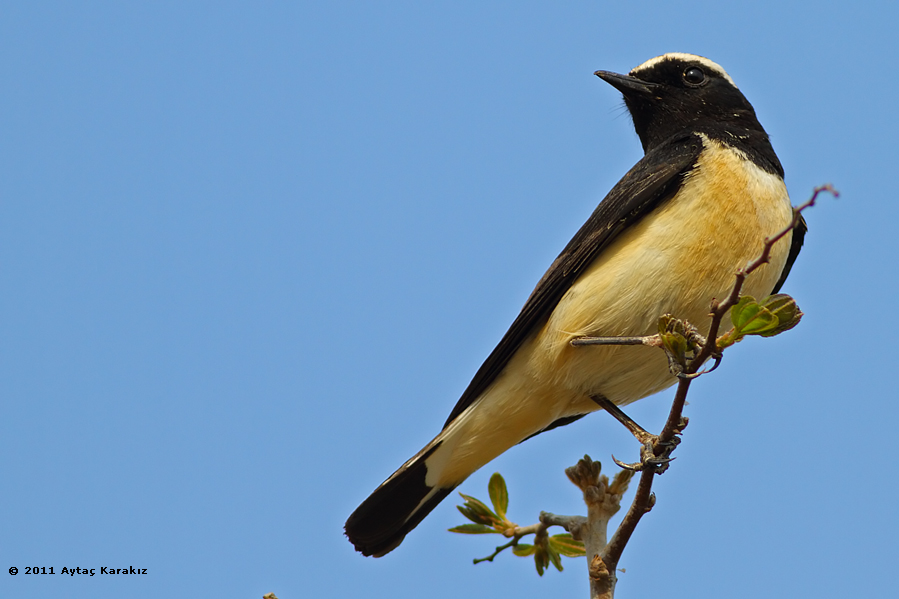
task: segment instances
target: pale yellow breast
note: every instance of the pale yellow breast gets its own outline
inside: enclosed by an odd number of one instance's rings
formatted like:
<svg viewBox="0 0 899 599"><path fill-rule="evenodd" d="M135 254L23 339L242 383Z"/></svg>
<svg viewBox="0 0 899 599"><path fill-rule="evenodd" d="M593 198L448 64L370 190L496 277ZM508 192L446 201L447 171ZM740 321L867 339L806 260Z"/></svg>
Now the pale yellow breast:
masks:
<svg viewBox="0 0 899 599"><path fill-rule="evenodd" d="M625 404L660 390L675 382L667 370L666 358L660 351L641 347L571 347L568 341L577 336L643 335L655 332L658 317L666 312L688 320L702 329L707 327L710 300L724 297L733 285L735 272L759 254L764 238L787 226L792 214L786 189L780 177L764 172L736 151L706 138L705 149L678 195L622 234L582 275L562 299L534 343L529 364L548 383L584 393L601 393L618 403ZM789 235L775 246L770 263L749 277L743 292L759 297L770 293L783 270L790 244Z"/></svg>
<svg viewBox="0 0 899 599"><path fill-rule="evenodd" d="M676 198L659 207L610 245L561 299L545 326L522 345L493 384L436 439L442 445L428 460L427 484L457 484L486 462L561 417L595 411L598 407L588 397L599 392L621 406L666 388L675 382L661 350L644 347L571 347L570 339L581 336L643 335L655 332L659 315L670 312L706 329L711 298L724 296L733 286L734 273L758 255L764 238L787 226L792 213L783 181L759 169L732 150L706 139L706 149ZM747 279L745 292L761 297L771 292L784 266L790 243L789 235L775 247L770 263Z"/></svg>

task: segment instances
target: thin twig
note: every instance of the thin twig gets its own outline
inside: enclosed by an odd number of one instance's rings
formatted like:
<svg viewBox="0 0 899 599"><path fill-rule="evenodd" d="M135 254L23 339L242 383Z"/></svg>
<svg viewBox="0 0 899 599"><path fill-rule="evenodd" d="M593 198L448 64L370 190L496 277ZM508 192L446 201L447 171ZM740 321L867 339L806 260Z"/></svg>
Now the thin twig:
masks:
<svg viewBox="0 0 899 599"><path fill-rule="evenodd" d="M497 546L492 554L484 558L477 558L473 559L473 563L476 564L483 562L492 562L494 558L507 548L516 546L520 538L512 538L514 539L505 544L500 546Z"/></svg>
<svg viewBox="0 0 899 599"><path fill-rule="evenodd" d="M522 527L517 527L503 533L505 537L510 537L513 539L505 544L497 547L491 555L484 558L475 558L472 563L476 564L487 561L492 562L494 558L506 549L516 546L523 537L531 534L535 534L537 538L546 534L547 525L542 522Z"/></svg>
<svg viewBox="0 0 899 599"><path fill-rule="evenodd" d="M650 511L655 503L655 499L651 491L656 469L647 468L642 471L635 496L629 509L601 556L608 570L612 572L617 568L618 562L626 545L643 515ZM673 421L683 424L681 414L692 379L680 379L668 421L662 435L658 436L660 442L670 441L674 436L673 432L668 438L663 436L664 432ZM658 456L662 453L660 449Z"/></svg>

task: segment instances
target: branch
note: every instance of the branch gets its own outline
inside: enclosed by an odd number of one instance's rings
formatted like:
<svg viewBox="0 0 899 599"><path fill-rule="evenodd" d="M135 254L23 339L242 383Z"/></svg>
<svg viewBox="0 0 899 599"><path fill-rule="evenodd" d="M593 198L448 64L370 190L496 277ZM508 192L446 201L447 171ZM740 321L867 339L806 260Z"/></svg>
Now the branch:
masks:
<svg viewBox="0 0 899 599"><path fill-rule="evenodd" d="M536 524L528 527L523 527L523 529L534 528L534 530L515 535L512 540L505 544L500 546L497 546L492 554L486 557L473 559L473 563L476 564L483 562L492 562L496 556L506 549L508 548L517 546L521 538L527 534L536 534L540 530L541 524Z"/></svg>
<svg viewBox="0 0 899 599"><path fill-rule="evenodd" d="M480 500L460 493L466 503L456 508L472 523L453 527L449 531L464 534L499 534L512 540L497 547L491 555L473 560L474 564L490 561L506 549L512 548L513 552L520 557L533 556L538 573L542 575L551 563L560 571L563 570L561 557L581 557L585 555L583 543L579 542L581 529L585 527L587 519L581 516L561 516L541 511L539 523L522 527L510 521L506 515L509 498L505 482L499 473L494 473L491 478L488 487L493 510ZM547 531L552 526L560 526L570 533L549 536ZM521 539L530 534L535 535L533 545L520 543Z"/></svg>
<svg viewBox="0 0 899 599"><path fill-rule="evenodd" d="M803 210L815 205L818 196L825 191L838 198L838 192L829 184L816 188L808 201L793 209L793 216L790 223L775 235L764 240L762 250L758 257L736 273L734 285L728 297L722 303L714 299L711 304L711 321L705 342L693 344L699 348L689 362L682 364L683 376L679 374L678 387L666 422L657 439L646 446L645 439L646 431L636 432L630 424L625 424L644 445L641 474L634 500L611 540L600 553L588 552L588 567L590 574L592 598L612 599L617 580L615 572L624 549L642 517L652 509L655 503L655 496L651 490L655 474L661 474L667 467L667 462L660 464L652 458L666 457L677 443L677 437L689 422L682 414L691 382L705 362L712 357L720 359L721 351L718 346L718 331L727 312L740 301L740 294L747 276L768 262L774 245L800 224ZM623 413L616 407L612 414L621 421ZM671 362L672 355L667 344L663 344ZM619 344L632 344L629 337ZM645 337L641 344L650 345L655 342L647 342ZM684 360L683 352L678 358ZM663 341L661 334L656 337Z"/></svg>

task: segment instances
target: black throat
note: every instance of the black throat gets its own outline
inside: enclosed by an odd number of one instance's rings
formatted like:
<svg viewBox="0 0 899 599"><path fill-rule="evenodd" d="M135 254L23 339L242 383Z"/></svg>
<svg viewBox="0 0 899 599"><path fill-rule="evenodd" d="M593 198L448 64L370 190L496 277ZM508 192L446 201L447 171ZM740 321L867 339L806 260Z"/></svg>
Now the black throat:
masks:
<svg viewBox="0 0 899 599"><path fill-rule="evenodd" d="M646 106L644 102L624 97L645 153L655 149L673 137L694 133L701 133L711 139L738 150L755 164L767 172L784 177L783 167L775 153L767 133L759 122L751 105L740 95L737 108L731 105L728 110L708 106L694 107L688 102L667 102L661 105Z"/></svg>

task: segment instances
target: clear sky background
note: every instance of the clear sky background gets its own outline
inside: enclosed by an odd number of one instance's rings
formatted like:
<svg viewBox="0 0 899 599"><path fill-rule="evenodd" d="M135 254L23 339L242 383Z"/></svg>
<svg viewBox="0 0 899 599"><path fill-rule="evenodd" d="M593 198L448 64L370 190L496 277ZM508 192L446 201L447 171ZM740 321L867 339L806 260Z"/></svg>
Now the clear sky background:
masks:
<svg viewBox="0 0 899 599"><path fill-rule="evenodd" d="M804 200L815 185L830 181L844 193L807 213L811 233L786 287L807 314L799 328L773 340L750 339L728 352L722 369L694 384L687 412L692 421L671 471L656 481L657 504L624 552L621 597L885 597L894 593L899 530L894 430L899 417L896 386L897 194L899 11L895 2L471 2L57 3L5 2L0 11L0 417L0 596L34 598L258 597L271 590L281 597L583 597L588 592L583 559L538 579L532 561L504 555L491 564L471 565L499 540L444 532L463 520L448 499L391 555L378 561L357 555L341 533L345 517L387 476L435 434L471 377L506 329L545 269L614 183L643 154L618 92L592 75L596 68L623 72L662 52L703 54L723 65L754 105L785 168L794 204ZM540 510L581 514L582 502L562 471L587 452L613 469L609 455L634 460L638 448L616 422L600 413L515 448L472 477L460 490L485 498L488 476L499 469L510 484L512 519L534 523ZM146 576L9 576L9 566L147 568ZM669 392L632 405L630 413L648 428L660 428L670 400Z"/></svg>

